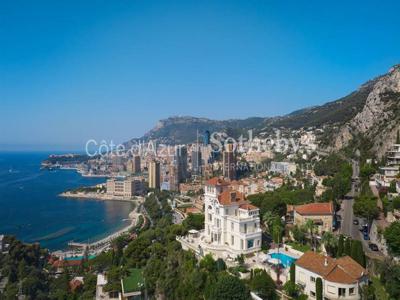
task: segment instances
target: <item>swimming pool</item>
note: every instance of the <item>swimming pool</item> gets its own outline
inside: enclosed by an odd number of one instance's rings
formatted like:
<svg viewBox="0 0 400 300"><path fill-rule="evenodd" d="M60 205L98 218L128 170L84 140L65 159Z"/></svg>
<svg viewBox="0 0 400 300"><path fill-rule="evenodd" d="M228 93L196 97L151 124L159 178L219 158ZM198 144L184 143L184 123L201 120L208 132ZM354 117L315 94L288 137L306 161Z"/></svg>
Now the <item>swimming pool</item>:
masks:
<svg viewBox="0 0 400 300"><path fill-rule="evenodd" d="M75 256L71 257L68 257L63 260L69 260L67 261L74 260L82 260L83 258L83 256ZM88 259L92 259L96 257L95 255L90 255L89 254Z"/></svg>
<svg viewBox="0 0 400 300"><path fill-rule="evenodd" d="M285 268L290 267L297 259L288 255L284 253L270 253L270 255L272 258L279 259L282 264Z"/></svg>

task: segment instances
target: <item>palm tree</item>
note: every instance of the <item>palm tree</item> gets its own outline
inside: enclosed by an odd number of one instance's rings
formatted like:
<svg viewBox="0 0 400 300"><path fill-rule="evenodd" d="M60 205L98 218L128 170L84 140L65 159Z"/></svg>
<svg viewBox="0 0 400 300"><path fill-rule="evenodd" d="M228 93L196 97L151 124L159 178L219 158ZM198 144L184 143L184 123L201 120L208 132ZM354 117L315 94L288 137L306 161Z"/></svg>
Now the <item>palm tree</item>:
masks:
<svg viewBox="0 0 400 300"><path fill-rule="evenodd" d="M266 230L271 230L271 228L269 228L271 225L275 217L273 213L270 211L266 211L268 212L265 212L262 218L263 221L265 226L268 229Z"/></svg>
<svg viewBox="0 0 400 300"><path fill-rule="evenodd" d="M316 227L316 226L313 221L314 220L308 219L305 224L305 227L310 235L311 241L312 247L313 245L313 250L315 251L314 238L314 234Z"/></svg>
<svg viewBox="0 0 400 300"><path fill-rule="evenodd" d="M324 234L322 236L321 241L324 245L327 252L328 252L332 257L334 253L333 252L334 248L336 247L338 243L338 239L337 238L333 233L329 232L324 232Z"/></svg>

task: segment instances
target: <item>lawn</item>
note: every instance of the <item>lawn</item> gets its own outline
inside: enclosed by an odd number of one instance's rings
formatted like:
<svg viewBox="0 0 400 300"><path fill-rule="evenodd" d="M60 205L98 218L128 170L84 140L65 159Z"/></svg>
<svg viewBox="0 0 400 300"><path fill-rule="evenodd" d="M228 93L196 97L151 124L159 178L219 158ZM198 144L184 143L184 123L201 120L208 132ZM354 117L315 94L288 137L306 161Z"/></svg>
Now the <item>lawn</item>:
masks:
<svg viewBox="0 0 400 300"><path fill-rule="evenodd" d="M123 281L123 285L124 293L128 293L133 292L140 291L144 283L144 282L141 270L132 268L133 269L129 269L129 276L124 278Z"/></svg>
<svg viewBox="0 0 400 300"><path fill-rule="evenodd" d="M308 245L307 244L305 245L295 242L287 242L286 244L290 246L295 250L303 252L306 252L311 250L311 247Z"/></svg>

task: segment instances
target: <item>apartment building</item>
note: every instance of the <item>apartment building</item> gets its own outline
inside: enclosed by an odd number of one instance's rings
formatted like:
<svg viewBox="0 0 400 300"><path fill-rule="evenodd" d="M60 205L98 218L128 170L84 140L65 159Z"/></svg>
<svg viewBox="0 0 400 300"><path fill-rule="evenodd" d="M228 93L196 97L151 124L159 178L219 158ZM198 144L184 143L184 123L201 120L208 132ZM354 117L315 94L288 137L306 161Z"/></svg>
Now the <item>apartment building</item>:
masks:
<svg viewBox="0 0 400 300"><path fill-rule="evenodd" d="M108 180L106 185L107 189L107 194L111 196L118 197L132 197L138 195L142 195L144 192L144 184L143 180L136 178L131 178L123 180L121 179L117 179L113 178Z"/></svg>

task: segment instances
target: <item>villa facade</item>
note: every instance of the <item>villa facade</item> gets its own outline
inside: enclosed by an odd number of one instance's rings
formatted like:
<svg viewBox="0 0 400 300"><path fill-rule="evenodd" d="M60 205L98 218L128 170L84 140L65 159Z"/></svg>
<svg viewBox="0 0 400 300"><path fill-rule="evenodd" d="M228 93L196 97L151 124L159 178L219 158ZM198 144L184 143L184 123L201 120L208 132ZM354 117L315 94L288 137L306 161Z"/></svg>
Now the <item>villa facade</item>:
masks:
<svg viewBox="0 0 400 300"><path fill-rule="evenodd" d="M205 210L205 222L204 237L206 243L222 248L228 252L235 255L252 253L261 249L261 237L262 233L260 225L259 209L246 201L244 194L230 189L229 183L219 178L213 178L206 182L204 198Z"/></svg>

